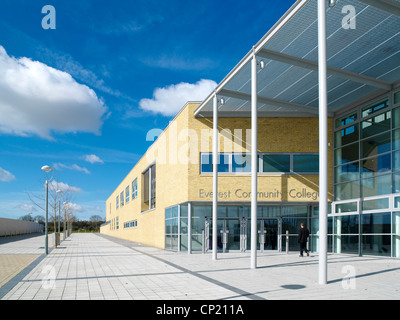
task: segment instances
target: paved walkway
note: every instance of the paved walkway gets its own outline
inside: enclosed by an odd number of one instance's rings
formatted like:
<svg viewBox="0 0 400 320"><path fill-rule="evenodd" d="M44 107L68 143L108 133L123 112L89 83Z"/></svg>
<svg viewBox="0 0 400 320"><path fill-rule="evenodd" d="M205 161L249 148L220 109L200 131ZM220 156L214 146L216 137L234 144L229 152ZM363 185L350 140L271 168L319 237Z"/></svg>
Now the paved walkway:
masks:
<svg viewBox="0 0 400 320"><path fill-rule="evenodd" d="M20 273L0 288L0 299L7 300L83 300L119 299L160 300L219 300L310 299L400 299L400 260L370 257L358 257L342 255L329 255L328 266L329 283L324 286L318 284L318 256L312 253L310 257L299 258L297 253L288 254L267 252L258 254L258 268L254 270L250 269L250 253L232 253L218 254L218 261L213 261L210 254L199 254L175 253L96 234L72 234L70 238L62 242L60 248L52 249L48 257L43 254L44 236L10 242L0 242L0 259L12 255L34 255L38 258Z"/></svg>

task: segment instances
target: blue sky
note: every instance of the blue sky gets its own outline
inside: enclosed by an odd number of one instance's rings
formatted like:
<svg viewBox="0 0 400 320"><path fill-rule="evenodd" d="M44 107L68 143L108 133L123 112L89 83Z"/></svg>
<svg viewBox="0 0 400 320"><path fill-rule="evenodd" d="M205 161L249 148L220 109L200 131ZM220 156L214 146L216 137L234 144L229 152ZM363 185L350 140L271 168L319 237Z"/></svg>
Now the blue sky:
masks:
<svg viewBox="0 0 400 320"><path fill-rule="evenodd" d="M34 0L1 0L0 8L0 217L17 218L30 212L34 215L44 215L41 210L32 205L27 193L43 196L44 175L40 169L45 163L55 168L55 181L74 188L75 217L86 220L93 215L105 216L105 200L145 152L151 143L146 140L147 131L156 128L164 129L185 102L170 96L182 92L192 100L209 94L213 85L221 81L250 49L293 4L294 0L277 1L257 0L251 2L242 0L228 1L215 0L157 1L50 0L45 2ZM44 5L52 5L56 11L56 29L42 29L42 20L46 15L41 12ZM171 93L167 102L162 92Z"/></svg>

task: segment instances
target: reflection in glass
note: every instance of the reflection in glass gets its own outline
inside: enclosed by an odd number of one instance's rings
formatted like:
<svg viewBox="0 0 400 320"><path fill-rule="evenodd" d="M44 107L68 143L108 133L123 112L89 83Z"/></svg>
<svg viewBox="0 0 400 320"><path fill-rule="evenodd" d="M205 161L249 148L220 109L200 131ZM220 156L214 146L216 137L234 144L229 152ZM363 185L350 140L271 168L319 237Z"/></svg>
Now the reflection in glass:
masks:
<svg viewBox="0 0 400 320"><path fill-rule="evenodd" d="M393 128L400 127L400 107L396 108L392 110L393 116L392 114L393 118L392 120ZM400 95L399 96L400 98Z"/></svg>
<svg viewBox="0 0 400 320"><path fill-rule="evenodd" d="M357 123L353 125L346 128L336 132L335 137L335 147L339 147L350 143L358 141L359 137L359 128Z"/></svg>
<svg viewBox="0 0 400 320"><path fill-rule="evenodd" d="M393 256L399 258L400 256L400 212L393 212Z"/></svg>
<svg viewBox="0 0 400 320"><path fill-rule="evenodd" d="M382 199L368 200L364 200L362 203L362 209L365 210L372 210L387 209L389 206L389 200L388 198L384 198Z"/></svg>
<svg viewBox="0 0 400 320"><path fill-rule="evenodd" d="M390 233L391 225L391 216L390 212L386 213L382 213L364 214L362 216L362 233L364 234L379 233Z"/></svg>
<svg viewBox="0 0 400 320"><path fill-rule="evenodd" d="M359 162L357 161L358 162L351 163L336 167L335 170L336 183L340 183L349 181L354 180L358 180L359 178Z"/></svg>
<svg viewBox="0 0 400 320"><path fill-rule="evenodd" d="M335 188L335 199L336 201L343 200L347 200L357 198L359 198L360 193L359 182L358 180L350 182L344 183L343 183L335 185L334 190Z"/></svg>
<svg viewBox="0 0 400 320"><path fill-rule="evenodd" d="M339 254L343 253L350 254L358 254L359 250L359 236L357 235L335 235L334 238L335 243L334 245L335 249L335 253L339 253Z"/></svg>
<svg viewBox="0 0 400 320"><path fill-rule="evenodd" d="M290 172L290 155L263 155L263 172Z"/></svg>
<svg viewBox="0 0 400 320"><path fill-rule="evenodd" d="M363 235L362 238L362 254L365 255L391 256L391 244L390 235Z"/></svg>
<svg viewBox="0 0 400 320"><path fill-rule="evenodd" d="M294 172L303 173L318 173L319 171L319 156L317 155L293 155L293 170Z"/></svg>
<svg viewBox="0 0 400 320"><path fill-rule="evenodd" d="M376 174L380 174L389 173L391 170L391 157L390 153L388 154L387 154L362 160L361 177L362 178L366 178L375 176Z"/></svg>
<svg viewBox="0 0 400 320"><path fill-rule="evenodd" d="M335 165L339 165L351 162L353 162L359 159L359 144L358 142L335 150Z"/></svg>
<svg viewBox="0 0 400 320"><path fill-rule="evenodd" d="M393 138L392 145L393 150L400 149L400 129L396 129L398 130L393 130L392 134Z"/></svg>
<svg viewBox="0 0 400 320"><path fill-rule="evenodd" d="M388 111L373 117L369 119L362 122L361 123L361 138L364 138L372 136L388 130L389 130L391 125L390 122L391 117L391 113L392 112Z"/></svg>
<svg viewBox="0 0 400 320"><path fill-rule="evenodd" d="M390 132L386 132L386 133L363 140L361 144L361 152L362 158L370 157L379 154L387 152L391 150L390 137Z"/></svg>
<svg viewBox="0 0 400 320"><path fill-rule="evenodd" d="M363 197L368 197L381 195L390 194L391 192L391 176L390 174L388 175L384 175L366 179L362 179L361 182L361 193Z"/></svg>
<svg viewBox="0 0 400 320"><path fill-rule="evenodd" d="M359 215L347 215L343 216L337 216L334 221L335 223L335 233L336 235L349 234L358 234L359 232Z"/></svg>

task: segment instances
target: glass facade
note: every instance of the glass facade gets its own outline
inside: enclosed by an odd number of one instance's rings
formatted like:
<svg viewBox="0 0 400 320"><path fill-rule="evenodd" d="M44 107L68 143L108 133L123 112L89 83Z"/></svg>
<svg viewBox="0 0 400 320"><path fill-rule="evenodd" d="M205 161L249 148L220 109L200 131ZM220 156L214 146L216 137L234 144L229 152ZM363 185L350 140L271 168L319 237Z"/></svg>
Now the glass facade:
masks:
<svg viewBox="0 0 400 320"><path fill-rule="evenodd" d="M400 109L399 92L393 92L375 102L365 105L335 120L334 145L334 199L333 206L334 210L331 215L333 226L332 252L393 257L400 258L399 219L400 180Z"/></svg>
<svg viewBox="0 0 400 320"><path fill-rule="evenodd" d="M195 203L186 203L165 209L165 247L167 250L180 251L187 251L188 247L189 235L191 238L191 252L201 252L203 249L203 241L206 250L212 249L212 203ZM257 217L258 219L258 227L263 229L266 233L265 242L265 248L273 250L281 249L282 251L286 251L286 231L289 231L289 250L298 250L297 235L301 223L305 222L311 233L310 242L310 250L315 242L311 239L318 236L318 229L313 227L319 225L312 222L319 219L313 215L313 208L309 205L289 205L291 206L274 205L268 206L259 204ZM218 205L218 222L217 229L218 238L217 242L219 250L222 250L222 239L221 232L224 230L229 230L227 237L227 248L230 250L240 250L241 246L241 236L246 236L248 239L243 249L250 250L250 236L251 232L250 213L250 203L242 205ZM190 216L188 213L189 206L191 210ZM189 230L189 215L191 229ZM260 243L258 243L258 249L260 249ZM205 235L203 239L203 231Z"/></svg>

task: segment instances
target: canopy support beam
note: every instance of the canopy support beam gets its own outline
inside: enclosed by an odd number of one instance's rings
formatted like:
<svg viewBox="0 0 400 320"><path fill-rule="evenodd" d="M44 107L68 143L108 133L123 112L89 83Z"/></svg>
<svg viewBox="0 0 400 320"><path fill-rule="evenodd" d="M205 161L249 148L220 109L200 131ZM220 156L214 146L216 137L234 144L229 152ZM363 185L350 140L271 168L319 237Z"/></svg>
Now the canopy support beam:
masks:
<svg viewBox="0 0 400 320"><path fill-rule="evenodd" d="M341 69L327 66L327 75L328 75L368 85L378 88L384 89L388 91L392 90L392 83L384 81L367 76ZM308 60L266 49L261 49L258 54L258 56L271 60L280 62L294 66L303 68L315 71L318 71L318 63Z"/></svg>
<svg viewBox="0 0 400 320"><path fill-rule="evenodd" d="M264 97L258 95L257 97L258 103L263 104L269 105L281 108L289 109L295 111L301 110L302 112L306 112L314 114L318 114L318 108L316 107L299 104L294 103L276 99ZM246 93L235 91L224 89L222 89L219 93L222 96L251 102L252 95ZM240 110L235 110L238 111Z"/></svg>
<svg viewBox="0 0 400 320"><path fill-rule="evenodd" d="M360 2L365 4L387 12L388 13L400 16L400 4L390 0L357 0Z"/></svg>

